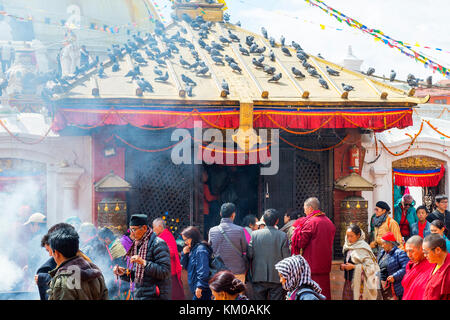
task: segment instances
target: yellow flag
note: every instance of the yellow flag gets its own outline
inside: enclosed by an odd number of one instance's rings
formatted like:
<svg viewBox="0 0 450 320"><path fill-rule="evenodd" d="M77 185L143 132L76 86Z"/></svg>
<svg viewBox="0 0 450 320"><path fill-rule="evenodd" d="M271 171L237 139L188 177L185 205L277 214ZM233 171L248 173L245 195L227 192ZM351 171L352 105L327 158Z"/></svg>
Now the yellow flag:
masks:
<svg viewBox="0 0 450 320"><path fill-rule="evenodd" d="M321 29L324 30L325 29L325 25L321 24L320 25Z"/></svg>
<svg viewBox="0 0 450 320"><path fill-rule="evenodd" d="M216 0L219 2L217 3L221 3L225 5L224 6L222 9L223 10L227 10L228 8L226 3L225 0Z"/></svg>

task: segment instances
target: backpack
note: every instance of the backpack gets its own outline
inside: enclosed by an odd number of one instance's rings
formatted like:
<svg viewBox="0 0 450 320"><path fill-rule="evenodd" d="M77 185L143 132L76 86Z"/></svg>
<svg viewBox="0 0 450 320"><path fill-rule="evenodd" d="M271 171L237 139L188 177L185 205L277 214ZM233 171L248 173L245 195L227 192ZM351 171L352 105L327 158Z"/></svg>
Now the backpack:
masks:
<svg viewBox="0 0 450 320"><path fill-rule="evenodd" d="M326 299L325 296L313 290L310 286L306 285L301 285L295 292L295 294L292 300L301 300L302 295L305 294L312 294L317 297L318 300L324 300Z"/></svg>

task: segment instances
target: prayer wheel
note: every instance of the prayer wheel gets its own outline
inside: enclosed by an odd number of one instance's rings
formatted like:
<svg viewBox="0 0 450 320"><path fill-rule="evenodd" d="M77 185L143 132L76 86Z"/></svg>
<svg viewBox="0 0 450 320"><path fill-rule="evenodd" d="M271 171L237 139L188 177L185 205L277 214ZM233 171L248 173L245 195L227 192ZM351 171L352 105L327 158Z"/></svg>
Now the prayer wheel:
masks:
<svg viewBox="0 0 450 320"><path fill-rule="evenodd" d="M100 201L97 206L98 212L98 228L105 227L110 229L117 235L121 235L125 233L127 229L127 206L125 201L118 199L109 199L107 198Z"/></svg>
<svg viewBox="0 0 450 320"><path fill-rule="evenodd" d="M346 230L351 223L355 224L359 226L364 232L366 241L368 241L368 201L363 198L359 196L350 196L345 198L341 201L340 210L340 238L341 246L344 246Z"/></svg>

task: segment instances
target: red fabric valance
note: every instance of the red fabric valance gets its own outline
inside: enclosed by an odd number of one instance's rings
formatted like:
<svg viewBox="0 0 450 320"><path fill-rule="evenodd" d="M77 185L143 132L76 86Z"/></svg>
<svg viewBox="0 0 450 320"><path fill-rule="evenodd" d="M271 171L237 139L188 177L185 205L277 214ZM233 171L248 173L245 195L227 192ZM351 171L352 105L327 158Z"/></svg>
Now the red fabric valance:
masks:
<svg viewBox="0 0 450 320"><path fill-rule="evenodd" d="M437 186L444 175L445 171L444 165L442 163L439 169L416 171L418 170L411 170L393 169L394 179L394 183L398 186L421 187L433 187Z"/></svg>
<svg viewBox="0 0 450 320"><path fill-rule="evenodd" d="M68 108L58 108L52 127L53 131L59 131L68 126L72 126L83 129L90 129L107 125L129 125L146 129L153 128L157 129L176 128L194 128L194 121L201 121L204 128L235 129L239 128L239 107L227 107L205 108L201 109L173 107L161 108L139 107L86 109L81 107L72 107ZM411 107L385 108L350 108L346 109L340 108L311 108L307 107L297 108L262 108L254 107L254 128L261 128L300 129L308 130L320 128L363 128L381 131L391 128L404 128L412 125L412 111Z"/></svg>

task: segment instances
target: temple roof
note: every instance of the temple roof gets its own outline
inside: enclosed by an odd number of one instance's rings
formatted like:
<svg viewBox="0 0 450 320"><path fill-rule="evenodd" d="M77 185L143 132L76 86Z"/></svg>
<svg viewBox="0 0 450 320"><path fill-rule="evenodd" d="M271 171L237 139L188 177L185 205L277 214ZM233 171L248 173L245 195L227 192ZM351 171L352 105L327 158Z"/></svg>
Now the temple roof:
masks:
<svg viewBox="0 0 450 320"><path fill-rule="evenodd" d="M429 97L418 98L413 96L414 92L407 92L381 82L370 76L346 69L341 66L307 53L310 57L306 60L328 85L328 89L322 87L317 76L310 75L297 56L296 48L286 45L291 55L284 53L280 43L271 46L268 39L232 24L223 22L211 22L207 32L207 37L202 39L209 47L214 42L223 45L223 51L219 50L220 55L232 57L242 71L234 71L224 59L223 64L215 63L210 53L198 43L203 29L193 27L181 18L165 28L164 36L152 34L157 44L152 49L148 43L137 50L147 63L140 65L141 76L153 86L153 92L140 92L137 81L124 76L138 64L128 53L118 61L119 71L113 72L113 61L104 61L104 77L99 76L96 68L71 81L65 91L53 96L53 100L80 99L137 99L146 105L156 102L170 101L175 104L185 105L202 104L226 104L243 102L258 105L310 105L321 106L394 105L414 105L427 102ZM153 50L156 46L163 53L170 42L180 51L171 50L172 58L164 58L166 65L158 65L155 59L148 59L145 48L156 54ZM182 66L180 62L181 57L191 65L196 61L188 46L192 46L208 69L205 75L195 74L201 67L195 69ZM265 72L252 63L252 59L264 56L263 65L276 68L275 75L282 72L280 81L268 82L274 76ZM246 43L246 37L253 37L259 49L265 48L264 54L252 53L248 56L240 53L239 44L247 50L251 49ZM182 76L187 76L197 84L192 87L192 96L188 96ZM157 76L154 72L155 66L164 73L168 72L169 77L167 81L154 81ZM229 94L226 96L221 84L224 79L229 84ZM295 77L292 71L293 66L300 71L305 77ZM327 71L327 67L337 71L340 75L330 75ZM347 93L344 89L342 83L355 88ZM237 36L241 41L231 41L229 32ZM271 61L269 54L272 49L275 56L275 61ZM224 38L230 40L230 44L220 42ZM186 39L181 41L176 40L182 38Z"/></svg>

